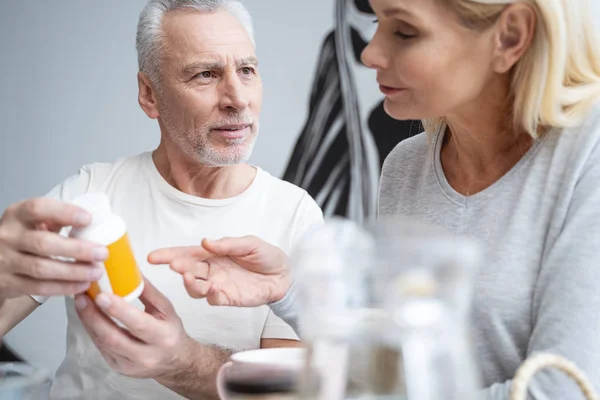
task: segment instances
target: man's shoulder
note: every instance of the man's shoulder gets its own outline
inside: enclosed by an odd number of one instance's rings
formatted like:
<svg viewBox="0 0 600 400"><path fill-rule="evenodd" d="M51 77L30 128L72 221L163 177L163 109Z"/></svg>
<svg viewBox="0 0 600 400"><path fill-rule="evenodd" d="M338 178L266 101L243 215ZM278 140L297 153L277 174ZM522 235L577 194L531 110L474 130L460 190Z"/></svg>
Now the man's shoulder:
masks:
<svg viewBox="0 0 600 400"><path fill-rule="evenodd" d="M95 162L83 165L80 169L81 171L85 171L89 174L100 180L104 180L116 172L131 168L139 168L150 155L150 152L139 153L139 154L117 157L113 161L105 162Z"/></svg>
<svg viewBox="0 0 600 400"><path fill-rule="evenodd" d="M100 191L107 182L120 173L133 169L137 169L142 166L145 159L150 154L146 152L134 155L118 157L111 162L95 162L83 165L79 168L78 172L68 177L52 189L46 196L56 198L65 201L69 201L78 196L91 191Z"/></svg>
<svg viewBox="0 0 600 400"><path fill-rule="evenodd" d="M263 175L264 184L263 188L266 193L282 211L284 209L294 209L307 217L307 218L317 220L322 219L322 212L320 207L310 194L304 189L294 184L274 176L266 171L259 168L260 173Z"/></svg>
<svg viewBox="0 0 600 400"><path fill-rule="evenodd" d="M301 198L308 197L312 199L306 190L294 184L272 175L268 172L264 170L257 167L264 178L265 188L271 192L278 195L291 198Z"/></svg>

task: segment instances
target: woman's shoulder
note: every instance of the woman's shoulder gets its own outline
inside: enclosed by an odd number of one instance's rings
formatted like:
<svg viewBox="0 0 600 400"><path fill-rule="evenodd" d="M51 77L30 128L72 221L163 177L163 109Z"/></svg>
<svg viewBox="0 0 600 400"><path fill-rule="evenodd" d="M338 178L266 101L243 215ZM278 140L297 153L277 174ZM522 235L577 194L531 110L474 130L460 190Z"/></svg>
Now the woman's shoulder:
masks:
<svg viewBox="0 0 600 400"><path fill-rule="evenodd" d="M595 163L600 163L600 103L597 103L591 107L587 114L578 125L559 129L554 129L550 134L551 137L549 141L554 147L555 156L562 154L564 158L569 160L570 167L578 166L582 168L584 164Z"/></svg>
<svg viewBox="0 0 600 400"><path fill-rule="evenodd" d="M427 157L429 153L429 139L424 131L421 133L416 135L402 141L396 145L386 158L383 164L382 171L382 175L390 174L396 176L399 170L404 171L411 169L418 165L422 165L422 163L427 162Z"/></svg>
<svg viewBox="0 0 600 400"><path fill-rule="evenodd" d="M587 142L585 145L596 144L600 142L600 100L593 105L581 124L573 129L580 131L580 135L583 136L585 141Z"/></svg>
<svg viewBox="0 0 600 400"><path fill-rule="evenodd" d="M382 168L382 172L379 187L379 215L397 215L399 204L413 204L414 196L420 196L416 192L425 187L432 164L430 140L424 132L399 142L386 158Z"/></svg>

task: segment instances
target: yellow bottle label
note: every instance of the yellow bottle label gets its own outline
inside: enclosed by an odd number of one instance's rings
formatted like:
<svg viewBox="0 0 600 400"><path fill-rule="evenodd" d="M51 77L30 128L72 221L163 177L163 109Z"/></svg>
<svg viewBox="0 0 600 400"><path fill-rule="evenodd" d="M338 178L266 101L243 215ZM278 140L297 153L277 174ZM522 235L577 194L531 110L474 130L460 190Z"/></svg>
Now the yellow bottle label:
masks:
<svg viewBox="0 0 600 400"><path fill-rule="evenodd" d="M109 257L104 261L105 271L111 286L113 293L121 297L125 297L133 292L139 287L143 280L142 274L137 265L127 233L122 238L107 246L109 253ZM101 292L98 282L93 282L87 292L89 296L93 299Z"/></svg>

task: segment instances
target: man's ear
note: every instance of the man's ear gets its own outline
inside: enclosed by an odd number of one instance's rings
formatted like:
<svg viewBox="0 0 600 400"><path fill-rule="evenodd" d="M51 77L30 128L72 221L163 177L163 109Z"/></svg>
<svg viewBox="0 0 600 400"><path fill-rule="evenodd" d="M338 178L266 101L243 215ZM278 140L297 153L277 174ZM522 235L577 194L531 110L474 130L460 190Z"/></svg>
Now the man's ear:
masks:
<svg viewBox="0 0 600 400"><path fill-rule="evenodd" d="M138 101L141 107L150 119L157 119L159 115L156 99L154 86L146 74L142 72L138 72L137 79L138 77Z"/></svg>

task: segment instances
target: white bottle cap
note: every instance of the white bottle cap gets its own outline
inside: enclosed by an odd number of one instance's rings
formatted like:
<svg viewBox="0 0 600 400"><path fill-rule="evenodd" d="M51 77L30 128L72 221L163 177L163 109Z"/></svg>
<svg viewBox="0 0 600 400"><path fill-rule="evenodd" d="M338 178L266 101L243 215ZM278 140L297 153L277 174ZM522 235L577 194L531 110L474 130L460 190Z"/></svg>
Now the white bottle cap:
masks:
<svg viewBox="0 0 600 400"><path fill-rule="evenodd" d="M95 192L93 193L87 193L74 199L71 203L83 209L92 215L92 223L95 223L109 217L112 213L109 197L105 193Z"/></svg>

